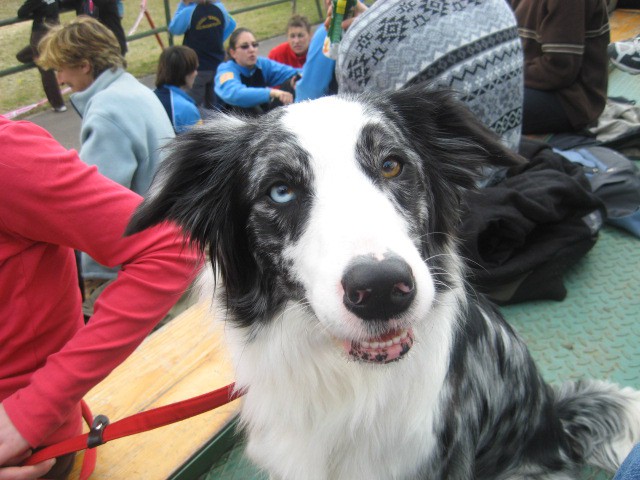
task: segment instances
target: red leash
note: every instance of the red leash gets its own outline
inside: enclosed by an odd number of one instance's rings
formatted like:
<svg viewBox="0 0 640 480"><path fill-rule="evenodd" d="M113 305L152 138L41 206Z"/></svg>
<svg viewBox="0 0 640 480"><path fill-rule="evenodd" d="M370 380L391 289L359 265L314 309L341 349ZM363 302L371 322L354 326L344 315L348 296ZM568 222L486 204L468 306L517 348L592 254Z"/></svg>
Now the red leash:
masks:
<svg viewBox="0 0 640 480"><path fill-rule="evenodd" d="M99 415L94 419L83 400L82 404L83 416L91 428L90 432L80 435L50 446L36 452L26 461L25 465L33 465L48 459L87 449L80 479L86 479L92 472L95 465L96 455L95 447L116 439L168 425L214 409L226 404L242 396L243 392L234 392L234 383L213 391L190 399L135 414L110 424L108 418L103 415Z"/></svg>

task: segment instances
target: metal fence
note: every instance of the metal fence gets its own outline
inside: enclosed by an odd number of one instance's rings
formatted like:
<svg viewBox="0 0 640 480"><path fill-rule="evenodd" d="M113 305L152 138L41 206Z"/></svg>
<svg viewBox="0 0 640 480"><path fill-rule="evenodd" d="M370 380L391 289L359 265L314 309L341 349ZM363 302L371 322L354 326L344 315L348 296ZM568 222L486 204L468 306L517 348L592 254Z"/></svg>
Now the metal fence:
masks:
<svg viewBox="0 0 640 480"><path fill-rule="evenodd" d="M127 36L127 41L131 42L136 40L154 35L158 38L161 45L162 44L159 38L160 33L168 32L167 26L170 22L172 15L169 0L163 0L165 15L165 25L160 27L154 28ZM269 7L285 3L291 3L294 14L296 10L296 0L274 0L267 2L261 3L247 7L237 9L229 12L232 15L238 14ZM15 74L35 67L35 63L28 63L7 68L0 71L0 78L6 76ZM15 17L7 19L0 19L0 28L17 23L28 21ZM323 15L319 0L315 0L318 13L318 18L322 19ZM169 44L173 45L173 37L169 32Z"/></svg>

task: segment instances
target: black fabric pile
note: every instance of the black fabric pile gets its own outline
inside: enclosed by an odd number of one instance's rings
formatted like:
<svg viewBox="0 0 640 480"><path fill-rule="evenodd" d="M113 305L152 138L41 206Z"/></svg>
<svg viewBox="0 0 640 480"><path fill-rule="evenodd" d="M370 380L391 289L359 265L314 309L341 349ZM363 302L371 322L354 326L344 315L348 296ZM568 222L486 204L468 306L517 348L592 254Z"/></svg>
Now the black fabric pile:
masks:
<svg viewBox="0 0 640 480"><path fill-rule="evenodd" d="M593 193L581 167L572 163L556 153L546 144L524 139L519 152L529 160L528 164L510 169L504 179L496 184L468 194L464 200L461 230L463 242L462 250L471 272L469 282L500 305L539 299L563 300L567 294L563 278L566 271L587 253L595 244L602 219L603 204Z"/></svg>

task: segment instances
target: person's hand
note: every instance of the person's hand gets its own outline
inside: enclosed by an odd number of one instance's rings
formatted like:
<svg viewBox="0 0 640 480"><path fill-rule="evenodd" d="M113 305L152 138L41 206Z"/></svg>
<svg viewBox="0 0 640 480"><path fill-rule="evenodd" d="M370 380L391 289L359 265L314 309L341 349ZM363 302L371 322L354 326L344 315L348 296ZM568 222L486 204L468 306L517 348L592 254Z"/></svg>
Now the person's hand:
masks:
<svg viewBox="0 0 640 480"><path fill-rule="evenodd" d="M276 99L280 101L283 105L287 105L293 103L293 96L291 93L281 90L275 89L271 89L270 92L270 96L272 99Z"/></svg>
<svg viewBox="0 0 640 480"><path fill-rule="evenodd" d="M345 20L341 24L341 28L346 31L349 27L358 16L369 8L362 2L358 0L354 8L354 12L353 16ZM324 23L325 29L329 29L333 12L333 4L332 0L325 0L325 5L327 9L327 17Z"/></svg>
<svg viewBox="0 0 640 480"><path fill-rule="evenodd" d="M347 30L352 23L354 22L357 17L365 11L366 11L368 7L363 3L359 1L357 1L354 10L354 15L348 19L343 21L341 25L343 30Z"/></svg>
<svg viewBox="0 0 640 480"><path fill-rule="evenodd" d="M35 465L18 467L20 466L12 467L0 467L0 480L34 480L42 478L53 466L55 463L55 459L50 459Z"/></svg>
<svg viewBox="0 0 640 480"><path fill-rule="evenodd" d="M6 413L4 406L0 403L0 480L31 480L40 478L48 472L54 465L56 459L51 459L32 466L17 466L31 455L30 446L18 431L13 424Z"/></svg>
<svg viewBox="0 0 640 480"><path fill-rule="evenodd" d="M291 88L295 90L297 82L300 78L302 78L301 74L297 74L295 75L289 79L289 84L291 87Z"/></svg>

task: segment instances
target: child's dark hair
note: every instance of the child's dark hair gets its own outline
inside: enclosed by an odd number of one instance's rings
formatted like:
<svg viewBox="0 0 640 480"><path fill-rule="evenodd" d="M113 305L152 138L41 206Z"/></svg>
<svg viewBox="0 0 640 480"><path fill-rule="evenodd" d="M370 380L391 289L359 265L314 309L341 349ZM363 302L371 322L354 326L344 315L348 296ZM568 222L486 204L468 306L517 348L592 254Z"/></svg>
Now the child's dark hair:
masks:
<svg viewBox="0 0 640 480"><path fill-rule="evenodd" d="M198 69L198 58L196 52L189 47L182 45L166 47L161 54L159 59L155 83L158 88L164 84L182 87L185 83L185 77L194 71Z"/></svg>

